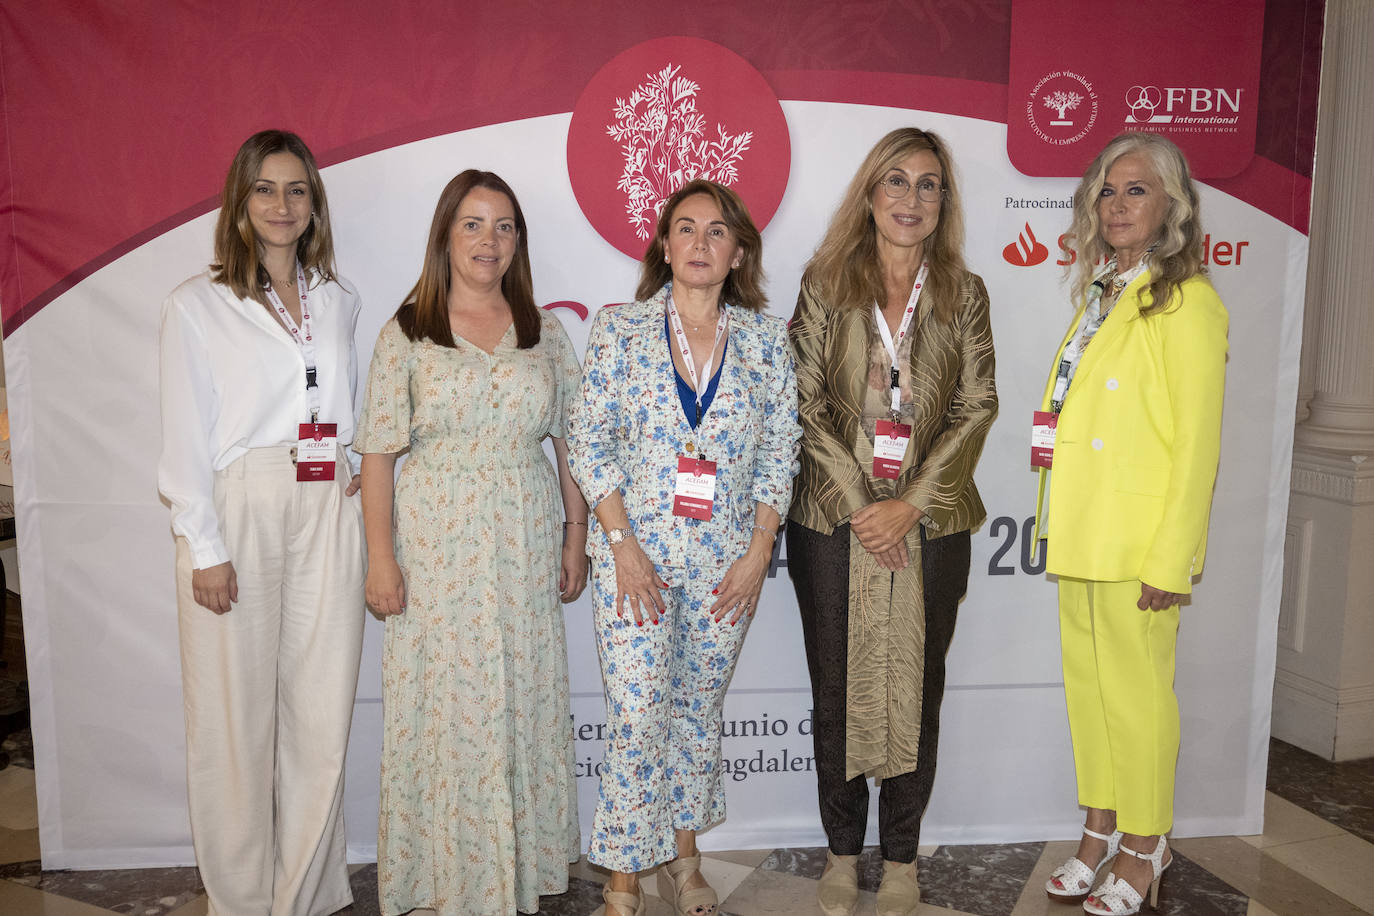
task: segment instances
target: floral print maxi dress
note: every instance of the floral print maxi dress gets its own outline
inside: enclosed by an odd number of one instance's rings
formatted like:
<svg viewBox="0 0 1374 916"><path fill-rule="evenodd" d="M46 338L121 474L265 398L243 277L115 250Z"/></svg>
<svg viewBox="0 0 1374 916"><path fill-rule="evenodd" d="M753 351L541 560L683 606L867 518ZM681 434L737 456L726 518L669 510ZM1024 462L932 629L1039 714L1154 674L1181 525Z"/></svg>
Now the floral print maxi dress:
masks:
<svg viewBox="0 0 1374 916"><path fill-rule="evenodd" d="M384 728L378 849L380 902L383 915L425 906L453 916L501 916L538 910L538 895L565 891L568 863L578 858L579 845L563 612L557 593L561 543L561 504L557 478L541 444L546 436L564 437L566 405L580 382L580 367L559 320L542 312L541 340L533 349L517 350L512 328L491 355L459 338L455 348L408 340L394 319L384 326L374 352L355 450L388 453L410 449L395 489L395 545L407 586L405 611L386 620L383 665Z"/></svg>

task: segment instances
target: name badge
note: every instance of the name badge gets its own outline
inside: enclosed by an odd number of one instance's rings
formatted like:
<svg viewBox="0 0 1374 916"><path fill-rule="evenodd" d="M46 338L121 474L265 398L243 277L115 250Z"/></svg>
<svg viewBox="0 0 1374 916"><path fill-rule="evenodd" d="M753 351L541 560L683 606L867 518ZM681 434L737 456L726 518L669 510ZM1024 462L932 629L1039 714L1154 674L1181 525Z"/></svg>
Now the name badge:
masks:
<svg viewBox="0 0 1374 916"><path fill-rule="evenodd" d="M1031 435L1031 467L1051 469L1058 418L1058 414L1045 411L1034 411Z"/></svg>
<svg viewBox="0 0 1374 916"><path fill-rule="evenodd" d="M693 518L708 521L712 516L717 467L715 461L679 456L673 507L674 516Z"/></svg>
<svg viewBox="0 0 1374 916"><path fill-rule="evenodd" d="M895 479L899 477L900 469L911 435L911 426L889 420L877 420L875 429L873 469L873 475L878 478Z"/></svg>
<svg viewBox="0 0 1374 916"><path fill-rule="evenodd" d="M331 481L335 479L335 465L337 458L337 423L301 423L299 427L299 435L296 456L297 481Z"/></svg>

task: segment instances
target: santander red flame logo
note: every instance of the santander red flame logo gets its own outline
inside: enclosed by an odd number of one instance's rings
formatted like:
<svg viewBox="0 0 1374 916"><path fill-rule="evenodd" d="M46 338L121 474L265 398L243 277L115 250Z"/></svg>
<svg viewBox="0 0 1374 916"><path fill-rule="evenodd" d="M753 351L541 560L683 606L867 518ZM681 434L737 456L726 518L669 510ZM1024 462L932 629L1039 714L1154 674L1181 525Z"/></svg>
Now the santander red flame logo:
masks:
<svg viewBox="0 0 1374 916"><path fill-rule="evenodd" d="M1037 240L1028 222L1026 222L1016 241L1006 246L1003 250L1003 256L1006 261L1014 266L1026 267L1038 265L1046 260L1049 255L1048 248Z"/></svg>

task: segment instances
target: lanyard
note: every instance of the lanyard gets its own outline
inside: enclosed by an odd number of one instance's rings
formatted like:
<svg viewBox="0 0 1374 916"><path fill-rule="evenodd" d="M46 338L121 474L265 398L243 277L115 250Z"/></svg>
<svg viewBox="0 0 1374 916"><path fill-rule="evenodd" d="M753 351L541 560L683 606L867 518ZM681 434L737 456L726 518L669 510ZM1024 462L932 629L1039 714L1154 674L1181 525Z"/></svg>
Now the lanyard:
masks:
<svg viewBox="0 0 1374 916"><path fill-rule="evenodd" d="M894 341L886 321L877 303L873 305L875 321L891 361L890 387L891 395L891 408L895 418L900 412L900 397L898 351L909 330L915 314L918 300L928 272L928 263L923 262L917 276Z"/></svg>
<svg viewBox="0 0 1374 916"><path fill-rule="evenodd" d="M700 423L702 397L710 383L712 366L716 350L728 327L728 314L726 305L721 303L712 349L699 377L698 376L684 330L670 292L667 298L667 309L670 322L677 346L681 355L695 394L698 419Z"/></svg>
<svg viewBox="0 0 1374 916"><path fill-rule="evenodd" d="M304 272L298 261L296 265L297 285L302 318L299 328L270 284L265 289L266 295L295 342L300 349L304 360L307 396L312 422L317 422L321 404L321 398L317 380L317 371L315 347L313 343L312 322L307 300L307 291Z"/></svg>
<svg viewBox="0 0 1374 916"><path fill-rule="evenodd" d="M1056 370L1056 377L1051 400L1051 411L1057 415L1061 410L1073 377L1087 347L1106 319L1101 307L1103 295L1109 285L1116 289L1117 295L1145 269L1146 262L1144 258L1133 268L1121 275L1116 273L1117 263L1114 257L1097 275L1087 291L1085 310L1078 329L1074 336L1065 347Z"/></svg>

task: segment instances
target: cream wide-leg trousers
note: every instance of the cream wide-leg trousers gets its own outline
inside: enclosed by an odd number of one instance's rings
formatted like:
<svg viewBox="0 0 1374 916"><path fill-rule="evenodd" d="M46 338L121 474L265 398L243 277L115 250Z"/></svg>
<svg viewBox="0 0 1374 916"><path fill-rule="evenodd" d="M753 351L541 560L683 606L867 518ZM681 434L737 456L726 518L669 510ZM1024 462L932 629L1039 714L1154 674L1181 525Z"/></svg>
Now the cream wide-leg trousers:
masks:
<svg viewBox="0 0 1374 916"><path fill-rule="evenodd" d="M223 535L237 575L239 599L228 613L219 616L193 601L189 547L177 538L177 590L187 746L189 802L194 847L212 916L321 916L350 904L342 813L344 761L360 661L364 615L364 545L359 497L344 497L351 471L340 453L334 482L297 482L290 447L254 449L214 476L214 497Z"/></svg>

